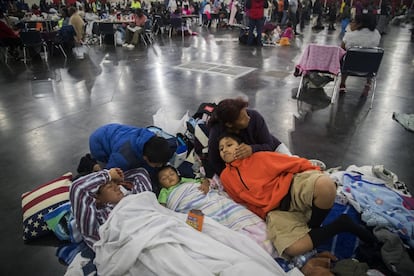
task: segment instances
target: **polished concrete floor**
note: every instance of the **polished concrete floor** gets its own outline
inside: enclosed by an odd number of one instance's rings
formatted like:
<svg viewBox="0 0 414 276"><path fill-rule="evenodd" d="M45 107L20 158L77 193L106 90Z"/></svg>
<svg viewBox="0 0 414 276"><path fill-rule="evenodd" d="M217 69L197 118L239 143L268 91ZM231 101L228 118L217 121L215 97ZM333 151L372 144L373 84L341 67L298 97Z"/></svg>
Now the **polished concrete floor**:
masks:
<svg viewBox="0 0 414 276"><path fill-rule="evenodd" d="M328 105L332 85L310 97L306 94L300 102L292 98L299 84L299 78L293 76L294 67L306 45L311 42L339 45L338 31L329 34L326 29L316 34L307 27L290 47L269 47L259 48L240 45L237 41L238 30L196 29L200 35L186 38L159 36L154 45L147 48L143 46L131 50L111 45L93 46L84 60L64 59L58 55L47 62L35 59L26 66L21 62L11 61L8 66L1 62L0 79L0 183L3 188L0 197L1 230L0 275L63 275L65 267L57 262L53 239L26 244L22 241L21 194L68 171L75 172L80 157L88 151L88 136L96 128L106 123L115 122L140 126L152 125L152 115L161 107L165 107L178 119L188 110L191 115L201 102L217 102L224 98L240 96L247 97L251 106L263 114L271 131L297 155L323 160L328 167L382 164L394 172L414 191L414 133L409 132L391 118L393 112L414 113L414 45L410 40L409 26L397 27L392 26L388 34L384 36L381 45L386 50L379 73L377 89L373 110L369 110L369 103L358 100L365 80L351 77L348 81L348 93L333 105ZM190 62L204 62L232 66L250 67L254 69L250 73L237 77L174 68Z"/></svg>

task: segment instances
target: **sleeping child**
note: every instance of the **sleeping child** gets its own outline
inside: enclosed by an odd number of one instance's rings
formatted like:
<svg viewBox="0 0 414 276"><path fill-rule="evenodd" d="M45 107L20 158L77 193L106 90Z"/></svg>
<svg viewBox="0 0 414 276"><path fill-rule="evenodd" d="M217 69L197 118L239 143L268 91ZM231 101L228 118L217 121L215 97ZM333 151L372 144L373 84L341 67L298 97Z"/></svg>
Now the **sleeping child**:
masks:
<svg viewBox="0 0 414 276"><path fill-rule="evenodd" d="M187 213L193 209L200 209L206 216L210 217L223 225L231 229L247 235L254 240L272 256L276 257L274 248L267 238L266 225L262 219L241 205L236 203L232 200L215 189L210 189L210 182L206 179L201 182L195 179L181 177L173 166L168 165L161 168L158 173L158 178L159 182L162 187L158 200L161 204L172 210L182 213Z"/></svg>

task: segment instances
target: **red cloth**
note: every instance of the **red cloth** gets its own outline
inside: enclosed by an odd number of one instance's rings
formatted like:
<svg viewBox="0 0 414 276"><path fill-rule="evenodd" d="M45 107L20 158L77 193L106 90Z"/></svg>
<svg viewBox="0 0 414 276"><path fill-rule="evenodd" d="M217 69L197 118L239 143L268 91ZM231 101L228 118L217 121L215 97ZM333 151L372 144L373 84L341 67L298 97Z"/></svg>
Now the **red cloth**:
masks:
<svg viewBox="0 0 414 276"><path fill-rule="evenodd" d="M19 37L7 24L0 20L0 39L9 38L19 38Z"/></svg>
<svg viewBox="0 0 414 276"><path fill-rule="evenodd" d="M226 164L226 168L222 172L220 177L223 187L228 194L235 202L243 204L250 210L265 220L266 214L280 205L280 202L288 192L295 173L303 172L309 170L319 170L319 167L313 166L307 159L290 156L276 152L257 152L247 158L233 161L231 164Z"/></svg>
<svg viewBox="0 0 414 276"><path fill-rule="evenodd" d="M340 62L346 51L339 46L331 45L327 45L309 44L306 48L298 64L296 65L299 75L305 74L309 71L320 71L329 72L333 74L338 75L341 67Z"/></svg>
<svg viewBox="0 0 414 276"><path fill-rule="evenodd" d="M251 0L251 7L249 10L249 15L248 13L249 18L254 19L260 19L264 17L264 1L268 1L266 0Z"/></svg>

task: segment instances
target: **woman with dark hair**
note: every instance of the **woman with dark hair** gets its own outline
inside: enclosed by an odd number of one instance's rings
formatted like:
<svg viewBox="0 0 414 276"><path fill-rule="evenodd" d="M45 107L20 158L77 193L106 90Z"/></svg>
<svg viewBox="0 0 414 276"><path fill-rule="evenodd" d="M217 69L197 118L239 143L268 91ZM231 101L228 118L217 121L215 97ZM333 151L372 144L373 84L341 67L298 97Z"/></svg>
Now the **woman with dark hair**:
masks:
<svg viewBox="0 0 414 276"><path fill-rule="evenodd" d="M381 36L376 27L376 22L375 15L371 14L357 14L354 19L350 24L351 31L346 33L343 38L341 47L346 50L353 46L368 47L375 47L379 46ZM367 97L368 93L371 88L371 80L372 79L368 78L363 91L360 97ZM347 74L342 74L340 88L340 93L346 93L346 87L345 83L347 78Z"/></svg>
<svg viewBox="0 0 414 276"><path fill-rule="evenodd" d="M218 140L221 134L228 132L237 134L243 140L236 152L235 159L242 159L247 157L258 151L276 151L290 155L289 149L279 140L269 132L267 125L262 115L258 112L252 109L248 109L248 102L241 98L227 99L221 101L213 113L209 121L209 125L208 160L212 170L219 175L225 166L225 162L221 159L218 147ZM207 171L207 177L211 177L210 173Z"/></svg>

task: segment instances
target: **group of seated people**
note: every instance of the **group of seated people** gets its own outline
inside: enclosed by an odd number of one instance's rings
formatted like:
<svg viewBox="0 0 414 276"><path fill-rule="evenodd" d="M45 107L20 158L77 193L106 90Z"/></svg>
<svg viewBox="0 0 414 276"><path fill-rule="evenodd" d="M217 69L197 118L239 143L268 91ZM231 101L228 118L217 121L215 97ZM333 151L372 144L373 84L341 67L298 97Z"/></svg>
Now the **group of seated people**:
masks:
<svg viewBox="0 0 414 276"><path fill-rule="evenodd" d="M248 108L248 102L241 98L221 100L209 121L208 159L209 169L203 179L195 179L181 176L179 170L168 163L172 156L171 149L166 139L145 128L119 124L110 124L101 126L90 135L89 142L90 154L82 158L78 171L81 175L72 184L70 190L70 199L76 223L86 243L92 248L100 239L99 229L106 221L115 207L125 196L148 191L156 194L161 205L178 212L189 213L188 201L194 201L205 214L232 229L241 232L254 240L273 257L283 256L289 259L305 253L342 232L349 232L357 236L364 242L370 244L375 243L376 239L368 230L354 223L350 217L342 215L331 223L321 226L322 222L331 210L336 196L336 183L318 167L307 159L292 155L287 147L278 139L270 133L262 115L256 110ZM235 209L225 219L219 218L216 214ZM218 182L227 194L218 193L213 183Z"/></svg>
<svg viewBox="0 0 414 276"><path fill-rule="evenodd" d="M81 44L84 36L84 24L85 24L76 7L72 6L68 8L62 8L59 17L56 12L54 19L46 19L50 21L45 21L44 17L40 16L36 13L30 13L28 18L25 14L23 18L19 18L6 15L1 9L0 12L0 26L1 30L0 35L0 41L3 46L9 47L9 54L19 60L22 56L22 47L23 43L20 37L20 33L32 30L40 31L42 36L44 37L45 42L49 42L50 37L54 38L52 42L56 42L59 38L59 42L67 48L70 48L77 44ZM38 56L41 48L32 48L31 54L33 57ZM51 36L54 32L57 36ZM49 24L46 28L45 24Z"/></svg>

